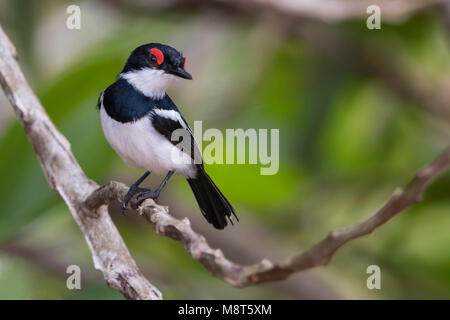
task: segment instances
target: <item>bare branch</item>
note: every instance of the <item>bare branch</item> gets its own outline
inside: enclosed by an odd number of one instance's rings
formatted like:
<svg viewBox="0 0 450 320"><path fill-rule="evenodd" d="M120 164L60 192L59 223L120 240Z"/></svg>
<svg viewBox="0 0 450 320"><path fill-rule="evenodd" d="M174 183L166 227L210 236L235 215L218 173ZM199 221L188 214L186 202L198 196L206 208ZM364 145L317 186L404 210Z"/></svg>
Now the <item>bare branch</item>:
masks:
<svg viewBox="0 0 450 320"><path fill-rule="evenodd" d="M168 213L168 208L157 204L152 200L146 200L137 210L152 226L158 234L168 237L180 242L189 255L200 263L215 276L222 279L232 285L238 287L244 287L265 282L285 279L293 273L328 264L337 250L350 241L371 233L401 212L421 201L425 189L430 182L449 168L450 164L450 147L448 147L437 159L421 170L417 174L404 189L397 189L383 207L374 214L365 220L345 228L332 230L328 236L314 246L301 253L288 258L276 264L266 259L257 264L248 266L242 265L229 260L224 255L220 249L212 249L208 244L205 238L193 231L187 218L181 220L173 217ZM128 191L128 186L118 182L111 182L101 187L87 198L86 205L91 211L97 206L109 203L115 199L122 199Z"/></svg>
<svg viewBox="0 0 450 320"><path fill-rule="evenodd" d="M119 290L126 298L135 299L161 299L161 293L144 277L134 261L109 215L106 206L99 207L95 212L88 209L84 206L84 201L88 195L98 188L97 184L86 177L70 150L70 144L54 125L28 84L15 58L15 49L0 26L0 83L21 123L24 128L51 188L64 200L83 233L92 254L95 268L102 272L108 286Z"/></svg>
<svg viewBox="0 0 450 320"><path fill-rule="evenodd" d="M367 8L372 5L379 5L383 21L396 22L403 20L421 10L443 4L448 3L448 0L379 0L375 2L368 0L300 0L211 0L207 1L201 0L168 0L136 1L108 0L112 3L117 6L122 10L130 10L136 13L140 13L151 10L156 10L204 8L223 8L233 9L237 8L244 11L252 13L267 10L275 11L286 16L302 19L311 19L324 22L339 22L347 20L361 19L365 19L371 15L367 12Z"/></svg>
<svg viewBox="0 0 450 320"><path fill-rule="evenodd" d="M300 17L316 19L326 22L336 22L351 19L366 19L369 15L366 8L374 4L379 5L383 20L390 21L394 21L403 20L413 13L428 7L448 2L448 0L380 0L375 3L370 0L362 0L358 1L350 0L306 0L302 1L290 0L252 0L255 4L272 8L286 14L293 15ZM219 0L221 1L228 2L228 0ZM235 1L233 2L246 2L244 1Z"/></svg>

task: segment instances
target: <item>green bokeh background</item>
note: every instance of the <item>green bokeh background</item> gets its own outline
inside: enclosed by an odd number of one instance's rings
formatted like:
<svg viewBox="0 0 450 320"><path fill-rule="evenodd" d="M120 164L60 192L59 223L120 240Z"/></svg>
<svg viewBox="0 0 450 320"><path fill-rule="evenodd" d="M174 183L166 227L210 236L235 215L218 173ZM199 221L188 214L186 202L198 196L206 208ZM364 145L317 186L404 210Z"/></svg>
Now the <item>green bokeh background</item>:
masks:
<svg viewBox="0 0 450 320"><path fill-rule="evenodd" d="M100 91L113 82L131 50L141 44L151 42L167 43L181 50L188 58L187 69L194 75L194 82L179 81L168 91L189 121L203 120L203 128L269 128L280 129L280 163L278 175L260 176L260 165L210 165L206 168L238 212L241 223L224 231L213 230L202 218L187 184L179 177L171 181L158 202L169 205L176 217L189 217L195 229L204 234L212 245L221 248L228 257L243 263L254 263L265 257L278 259L314 244L334 228L346 226L366 217L380 207L397 186L405 185L420 167L434 159L447 144L449 122L428 112L422 102L405 95L383 78L352 59L353 50L342 44L343 52L325 52L317 48L317 42L329 41L317 35L312 39L298 32L298 26L280 27L283 22L270 15L240 14L236 11L199 6L157 10L151 5L136 10L138 1L79 1L82 15L82 30L68 30L65 25L67 6L73 2L49 1L0 0L0 22L17 47L21 66L51 118L71 143L73 152L88 176L101 184L113 179L131 183L142 173L123 164L104 139L95 105ZM352 242L340 250L330 265L300 274L282 282L238 290L213 277L199 264L189 258L178 243L156 235L148 224L131 212L123 218L117 204L111 205L111 215L142 271L169 299L197 298L248 299L312 299L316 298L367 299L450 298L450 174L444 174L428 189L424 202L400 215L368 237ZM94 270L91 257L82 235L64 204L49 188L32 150L5 97L0 95L0 299L123 299L120 294L106 287L101 274ZM323 24L327 30L349 36L362 54L377 53L387 61L379 67L390 68L394 64L405 76L405 81L417 81L445 96L450 68L449 35L444 15L437 9L430 9L398 22L382 22L382 30L367 30L365 19ZM68 290L66 268L74 263L82 269L82 290ZM366 268L374 264L381 267L382 290L368 290ZM160 177L152 176L150 185L158 184Z"/></svg>

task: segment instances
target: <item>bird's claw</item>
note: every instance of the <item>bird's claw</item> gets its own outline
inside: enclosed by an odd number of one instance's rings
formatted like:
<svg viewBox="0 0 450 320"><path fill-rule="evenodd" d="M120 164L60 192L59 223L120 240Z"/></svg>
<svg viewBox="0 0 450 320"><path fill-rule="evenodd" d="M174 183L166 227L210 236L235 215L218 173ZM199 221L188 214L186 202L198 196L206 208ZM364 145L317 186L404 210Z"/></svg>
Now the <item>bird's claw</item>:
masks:
<svg viewBox="0 0 450 320"><path fill-rule="evenodd" d="M126 211L128 204L133 197L134 196L138 193L141 192L142 195L142 193L151 192L151 190L150 189L135 187L130 187L129 191L127 193L124 198L122 202L121 208L123 216L124 215L126 215Z"/></svg>
<svg viewBox="0 0 450 320"><path fill-rule="evenodd" d="M122 201L121 210L123 215L126 216L126 211L129 200L125 201L126 200Z"/></svg>
<svg viewBox="0 0 450 320"><path fill-rule="evenodd" d="M148 191L143 192L138 195L137 196L137 206L139 207L145 200L150 199L156 200L158 198L159 194L158 192L153 192L150 190Z"/></svg>

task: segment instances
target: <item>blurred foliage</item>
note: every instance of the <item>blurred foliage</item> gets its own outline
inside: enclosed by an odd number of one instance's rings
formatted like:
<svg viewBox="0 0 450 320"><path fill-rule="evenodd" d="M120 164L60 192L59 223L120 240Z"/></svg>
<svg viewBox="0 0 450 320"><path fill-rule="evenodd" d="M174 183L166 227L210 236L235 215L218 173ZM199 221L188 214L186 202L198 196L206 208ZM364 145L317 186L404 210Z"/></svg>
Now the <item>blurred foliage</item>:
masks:
<svg viewBox="0 0 450 320"><path fill-rule="evenodd" d="M94 27L101 27L100 21L74 32L64 29L65 2L43 1L40 10L23 10L33 1L2 1L0 20L18 47L21 61L34 88L50 116L72 145L73 152L88 176L100 183L113 179L131 182L141 173L125 166L105 142L95 106L100 91L114 81L131 49L143 43L157 41L171 44L186 52L195 81L179 83L170 92L190 123L202 118L204 128L280 128L280 170L276 176L260 176L260 165L208 165L208 171L236 208L241 220L239 225L223 232L236 240L223 250L232 257L239 259L237 243L248 243L247 233L255 228L264 231L268 238L253 239L259 259L271 254L265 250L269 241L283 252L291 252L315 243L330 230L363 219L379 207L396 186L404 185L420 167L434 158L444 146L445 138L421 106L400 96L371 74L348 68L324 57L306 40L298 36L281 36L274 31L268 33L263 21L213 12L155 12L135 13L112 7L108 1L84 2L82 10L93 10L88 17L113 21L114 28L80 48L74 43L63 51L68 57L62 66L50 68L62 38L71 38L77 31L89 39ZM94 272L90 255L83 238L67 209L49 188L23 131L13 116L1 123L0 140L0 271L0 298L81 299L122 298L118 293L105 287L100 273ZM396 218L371 236L354 242L340 251L331 265L313 272L330 290L317 297L372 298L450 298L450 218L448 214L450 175L446 174L429 188L425 202ZM113 217L132 253L149 279L162 290L166 298L296 298L305 288L286 289L293 281L244 289L235 289L212 277L200 265L189 258L178 243L159 237L137 216L122 217L113 207ZM438 13L422 13L400 24L383 24L382 31L369 31L361 20L332 26L353 35L363 47L374 47L401 62L406 73L411 70L433 82L446 81L450 70L447 31ZM160 202L170 205L174 214L190 216L195 227L206 228L186 183L179 179L172 180ZM32 250L56 247L55 259L61 263L58 275L45 264L18 251L2 249L11 239ZM86 278L80 291L67 291L64 265L79 264ZM382 290L374 293L366 288L366 267L373 263L382 268ZM36 36L47 24L59 30L58 38L48 39ZM35 54L38 47L47 49L48 57L41 61ZM215 235L212 231L207 237L214 243ZM3 109L9 108L6 101L0 100Z"/></svg>

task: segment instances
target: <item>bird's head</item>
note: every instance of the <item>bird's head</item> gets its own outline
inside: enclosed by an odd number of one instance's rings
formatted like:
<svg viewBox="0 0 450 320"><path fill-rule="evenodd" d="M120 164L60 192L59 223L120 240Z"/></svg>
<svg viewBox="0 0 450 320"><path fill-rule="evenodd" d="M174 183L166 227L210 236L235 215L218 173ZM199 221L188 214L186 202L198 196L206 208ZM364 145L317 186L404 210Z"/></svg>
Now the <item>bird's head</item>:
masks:
<svg viewBox="0 0 450 320"><path fill-rule="evenodd" d="M151 43L140 46L133 50L119 76L124 78L140 91L149 96L159 97L164 94L167 88L177 77L190 80L192 77L185 69L186 59L180 52L170 46L157 43Z"/></svg>

